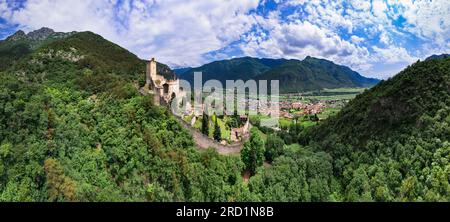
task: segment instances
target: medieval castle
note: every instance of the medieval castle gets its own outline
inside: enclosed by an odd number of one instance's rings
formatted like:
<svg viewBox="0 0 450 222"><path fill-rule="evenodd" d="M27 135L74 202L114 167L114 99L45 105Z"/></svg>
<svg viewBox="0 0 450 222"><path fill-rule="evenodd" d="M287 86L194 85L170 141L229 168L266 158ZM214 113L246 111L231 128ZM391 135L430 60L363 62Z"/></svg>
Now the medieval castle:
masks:
<svg viewBox="0 0 450 222"><path fill-rule="evenodd" d="M140 90L144 90L147 93L153 94L155 104L162 105L169 105L173 98L177 96L181 96L186 95L184 91L180 89L180 80L175 77L174 80L168 80L163 76L158 74L157 63L154 57L147 63L146 72L146 81L145 86ZM245 122L244 126L239 128L235 128L231 129L230 138L230 142L238 142L247 139L249 135L249 131L250 125L248 116L241 116L241 121ZM195 132L200 135L193 127L194 126L198 116L202 115L204 111L204 104L194 110L189 100L187 101L186 110L184 110L182 115L185 116L193 115L191 123L188 127L190 128L192 132ZM209 140L208 138L203 140ZM196 110L197 112L193 111Z"/></svg>
<svg viewBox="0 0 450 222"><path fill-rule="evenodd" d="M147 63L146 74L146 83L144 88L153 91L154 96L155 104L167 105L179 92L179 79L175 78L174 80L167 80L164 76L157 74L157 63L154 57Z"/></svg>

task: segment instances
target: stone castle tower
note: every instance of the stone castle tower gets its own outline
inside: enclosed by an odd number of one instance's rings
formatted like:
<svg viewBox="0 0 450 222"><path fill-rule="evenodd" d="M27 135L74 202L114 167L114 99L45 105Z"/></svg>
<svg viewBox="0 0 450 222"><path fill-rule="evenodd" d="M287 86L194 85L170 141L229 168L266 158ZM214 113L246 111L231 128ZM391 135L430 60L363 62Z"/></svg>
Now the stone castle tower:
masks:
<svg viewBox="0 0 450 222"><path fill-rule="evenodd" d="M156 80L157 78L157 63L154 57L148 62L147 66L146 77L146 86L149 87L152 85L153 80Z"/></svg>
<svg viewBox="0 0 450 222"><path fill-rule="evenodd" d="M149 63L150 69L150 74L152 79L156 79L157 77L157 63L155 59L156 58L152 58L150 61L150 65Z"/></svg>

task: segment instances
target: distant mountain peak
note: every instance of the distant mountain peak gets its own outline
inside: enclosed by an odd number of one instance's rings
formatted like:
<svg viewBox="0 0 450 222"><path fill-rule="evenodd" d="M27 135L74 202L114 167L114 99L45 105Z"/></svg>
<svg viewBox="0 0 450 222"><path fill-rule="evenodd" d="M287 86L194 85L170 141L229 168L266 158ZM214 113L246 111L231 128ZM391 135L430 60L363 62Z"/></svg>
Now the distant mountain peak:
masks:
<svg viewBox="0 0 450 222"><path fill-rule="evenodd" d="M44 27L37 30L32 31L27 34L25 34L25 32L21 30L19 30L9 37L6 39L9 41L28 40L32 40L37 41L43 40L56 33L55 32L55 31L49 28L45 27Z"/></svg>
<svg viewBox="0 0 450 222"><path fill-rule="evenodd" d="M21 58L31 53L35 50L42 46L43 44L47 44L55 41L60 40L67 38L76 33L76 32L65 33L61 32L56 32L49 28L45 27L32 31L27 34L22 30L19 30L4 40L0 40L0 71L4 70L8 67L15 63Z"/></svg>
<svg viewBox="0 0 450 222"><path fill-rule="evenodd" d="M55 33L55 31L49 28L45 27L39 29L28 33L27 36L29 38L33 40L42 40L47 38L51 35Z"/></svg>
<svg viewBox="0 0 450 222"><path fill-rule="evenodd" d="M323 62L335 64L334 62L326 59L313 57L312 56L308 56L302 61L306 62L310 62L314 61Z"/></svg>
<svg viewBox="0 0 450 222"><path fill-rule="evenodd" d="M450 54L443 54L437 55L435 54L431 56L426 59L427 60L439 59L446 58L450 57Z"/></svg>
<svg viewBox="0 0 450 222"><path fill-rule="evenodd" d="M12 35L7 38L8 41L15 41L27 38L27 37L24 31L20 30L19 30Z"/></svg>
<svg viewBox="0 0 450 222"><path fill-rule="evenodd" d="M330 60L319 58L311 56L308 55L308 57L307 55L303 61L327 61L331 62Z"/></svg>

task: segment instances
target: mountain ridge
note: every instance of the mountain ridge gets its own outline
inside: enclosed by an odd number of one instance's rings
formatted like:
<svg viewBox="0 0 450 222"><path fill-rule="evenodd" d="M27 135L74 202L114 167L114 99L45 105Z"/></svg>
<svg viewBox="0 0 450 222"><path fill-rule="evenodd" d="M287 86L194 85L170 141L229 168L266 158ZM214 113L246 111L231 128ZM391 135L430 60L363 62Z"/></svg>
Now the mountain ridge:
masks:
<svg viewBox="0 0 450 222"><path fill-rule="evenodd" d="M75 31L71 32L55 32L54 30L47 27L42 27L42 28L25 33L23 30L19 30L15 32L15 33L3 40L0 40L0 42L6 41L10 41L11 42L23 40L34 41L41 41L45 40L50 37L57 38L62 38L67 37L78 32Z"/></svg>
<svg viewBox="0 0 450 222"><path fill-rule="evenodd" d="M44 27L37 30L32 31L27 34L23 31L19 30L4 40L0 41L0 61L3 61L0 65L0 72L18 63L21 59L34 53L34 52L41 51L47 47L62 50L69 51L73 48L81 49L86 53L85 58L81 59L80 63L84 63L89 66L94 59L99 67L111 58L108 58L107 53L96 53L87 46L94 47L98 47L95 44L103 45L104 49L100 49L97 51L114 50L123 57L106 66L116 67L110 71L134 70L141 73L145 72L145 66L146 60L141 59L124 48L108 41L101 36L92 32L57 32L49 28ZM169 79L175 78L175 74L166 64L158 63L157 69L159 73ZM143 73L140 77L142 82L144 77ZM135 67L126 67L131 65ZM128 68L122 69L124 67Z"/></svg>
<svg viewBox="0 0 450 222"><path fill-rule="evenodd" d="M0 71L3 71L9 67L17 63L17 61L26 56L29 55L40 47L46 44L62 39L69 37L78 32L71 32L67 33L61 32L56 32L49 28L43 27L43 28L29 32L28 34L21 30L16 31L15 33L3 40L0 40Z"/></svg>
<svg viewBox="0 0 450 222"><path fill-rule="evenodd" d="M450 54L436 54L432 55L425 59L426 60L439 59L446 58L450 57Z"/></svg>
<svg viewBox="0 0 450 222"><path fill-rule="evenodd" d="M351 100L337 115L329 118L319 124L300 133L299 142L306 146L312 147L317 151L323 151L328 153L332 156L333 173L340 181L346 201L448 201L450 192L449 180L450 138L450 68L450 57L415 62L393 77L380 83Z"/></svg>
<svg viewBox="0 0 450 222"><path fill-rule="evenodd" d="M288 59L279 59L261 58L245 57L216 61L194 68L186 68L174 70L181 78L193 83L193 72L203 72L203 82L212 79L216 79L225 84L226 80L234 80L241 79L245 81L250 79L261 80L280 80L281 92L297 92L327 88L354 87L370 87L378 83L379 79L369 78L365 77L345 66L338 65L331 61L323 59L319 59L308 56L304 60Z"/></svg>
<svg viewBox="0 0 450 222"><path fill-rule="evenodd" d="M419 61L411 65L390 79L381 81L378 85L359 95L346 106L338 115L327 120L315 129L313 138L318 142L322 138L329 137L330 134L339 134L350 144L364 146L366 141L399 132L399 129L409 131L415 130L419 126L424 124L420 122L424 115L435 116L438 110L445 108L446 104L450 104L450 81L449 77L450 57L441 57L443 58L431 59L423 61ZM346 125L345 129L341 128Z"/></svg>

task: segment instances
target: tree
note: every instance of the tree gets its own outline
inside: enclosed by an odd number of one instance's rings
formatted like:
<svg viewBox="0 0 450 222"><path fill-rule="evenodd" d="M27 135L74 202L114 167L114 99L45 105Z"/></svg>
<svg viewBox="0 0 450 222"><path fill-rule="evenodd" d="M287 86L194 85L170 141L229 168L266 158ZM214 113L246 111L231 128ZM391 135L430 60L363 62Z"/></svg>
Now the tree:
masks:
<svg viewBox="0 0 450 222"><path fill-rule="evenodd" d="M371 188L369 182L370 181L366 172L364 168L362 167L361 167L354 171L353 172L353 177L351 181L349 183L347 187L347 197L348 201L363 201L367 202L368 201L372 201L371 190Z"/></svg>
<svg viewBox="0 0 450 222"><path fill-rule="evenodd" d="M262 166L264 159L264 142L261 138L256 128L252 128L251 131L251 136L249 141L245 142L243 149L241 153L241 157L246 167L251 173L253 175L255 174L257 167L258 167Z"/></svg>
<svg viewBox="0 0 450 222"><path fill-rule="evenodd" d="M76 186L74 181L70 178L64 175L64 171L57 160L51 158L46 160L45 161L44 166L44 170L46 174L47 183L48 189L49 201L61 200L60 199L68 201L76 201Z"/></svg>
<svg viewBox="0 0 450 222"><path fill-rule="evenodd" d="M272 134L267 137L266 149L265 152L265 156L266 160L271 162L277 157L283 154L284 145L285 145L284 141L279 137L274 134Z"/></svg>
<svg viewBox="0 0 450 222"><path fill-rule="evenodd" d="M221 131L220 127L218 123L218 118L219 117L215 116L215 121L214 130L213 137L214 135L214 140L219 141L221 140Z"/></svg>
<svg viewBox="0 0 450 222"><path fill-rule="evenodd" d="M209 134L209 119L208 115L204 112L202 118L202 126L201 131L204 135L208 136Z"/></svg>
<svg viewBox="0 0 450 222"><path fill-rule="evenodd" d="M310 120L314 122L319 122L320 120L317 114L312 115L310 116Z"/></svg>

